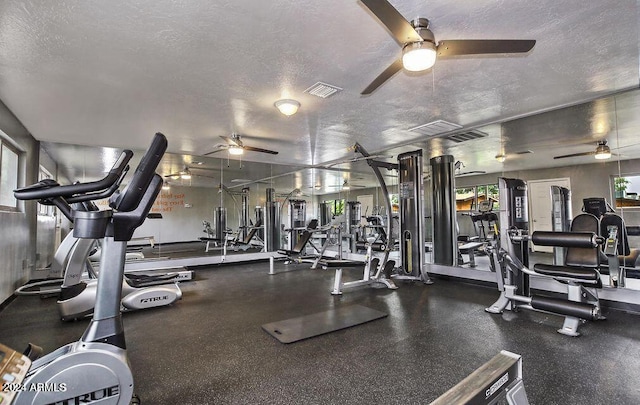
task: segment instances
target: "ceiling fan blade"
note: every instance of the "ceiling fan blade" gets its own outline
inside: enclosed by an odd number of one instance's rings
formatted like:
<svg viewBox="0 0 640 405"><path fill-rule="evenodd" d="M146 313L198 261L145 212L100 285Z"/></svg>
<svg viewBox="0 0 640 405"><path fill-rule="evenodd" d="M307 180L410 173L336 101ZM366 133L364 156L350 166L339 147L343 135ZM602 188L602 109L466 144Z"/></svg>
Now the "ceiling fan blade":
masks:
<svg viewBox="0 0 640 405"><path fill-rule="evenodd" d="M586 152L570 154L567 155L555 156L554 159L559 159L573 157L586 156L590 155L594 155L597 153L594 151L589 151L591 152Z"/></svg>
<svg viewBox="0 0 640 405"><path fill-rule="evenodd" d="M422 41L422 39L408 21L386 0L361 0L364 5L386 26L395 38L398 43L402 45L409 42L415 42Z"/></svg>
<svg viewBox="0 0 640 405"><path fill-rule="evenodd" d="M402 60L398 59L384 71L366 88L361 92L361 95L366 95L370 94L374 91L385 82L399 71L402 69Z"/></svg>
<svg viewBox="0 0 640 405"><path fill-rule="evenodd" d="M611 148L611 150L618 150L623 149L640 145L640 143L629 144L631 145L620 146Z"/></svg>
<svg viewBox="0 0 640 405"><path fill-rule="evenodd" d="M443 40L438 43L437 50L438 57L442 57L462 55L489 54L514 53L524 53L528 52L532 49L536 42L535 40Z"/></svg>
<svg viewBox="0 0 640 405"><path fill-rule="evenodd" d="M242 145L241 143L232 138L225 136L218 136L222 139L229 145L233 146L237 146L241 147Z"/></svg>
<svg viewBox="0 0 640 405"><path fill-rule="evenodd" d="M456 174L455 176L459 176L458 177L470 175L477 174L485 174L486 172L487 171L479 170L473 170L475 171L461 172Z"/></svg>
<svg viewBox="0 0 640 405"><path fill-rule="evenodd" d="M202 155L203 156L208 156L214 154L223 150L225 149L217 149L215 150L214 150L210 152L208 152Z"/></svg>
<svg viewBox="0 0 640 405"><path fill-rule="evenodd" d="M265 149L248 146L244 145L243 148L245 150L257 152L266 153L276 155L280 152Z"/></svg>

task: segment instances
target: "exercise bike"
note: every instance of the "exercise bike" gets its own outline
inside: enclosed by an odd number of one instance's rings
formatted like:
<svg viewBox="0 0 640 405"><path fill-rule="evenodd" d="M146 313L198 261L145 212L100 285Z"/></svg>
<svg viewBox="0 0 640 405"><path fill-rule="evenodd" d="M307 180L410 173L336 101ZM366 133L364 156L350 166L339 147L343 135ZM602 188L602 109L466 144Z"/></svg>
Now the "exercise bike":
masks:
<svg viewBox="0 0 640 405"><path fill-rule="evenodd" d="M20 200L37 200L54 205L75 219L74 236L83 239L104 238L104 260L101 261L93 319L79 341L66 345L43 357L35 359L27 371L20 389L15 393L14 404L83 404L92 403L126 405L132 402L134 383L126 352L125 336L120 311L121 287L123 278L127 240L131 239L135 229L143 223L161 189L162 179L155 171L167 147L166 137L158 132L140 163L131 181L122 193L115 193L114 186L124 172L127 163L132 155L131 151L124 151L113 168L105 178L99 181L62 186L50 179L15 191L14 196ZM73 211L70 203L100 199L108 196L111 209L103 211Z"/></svg>

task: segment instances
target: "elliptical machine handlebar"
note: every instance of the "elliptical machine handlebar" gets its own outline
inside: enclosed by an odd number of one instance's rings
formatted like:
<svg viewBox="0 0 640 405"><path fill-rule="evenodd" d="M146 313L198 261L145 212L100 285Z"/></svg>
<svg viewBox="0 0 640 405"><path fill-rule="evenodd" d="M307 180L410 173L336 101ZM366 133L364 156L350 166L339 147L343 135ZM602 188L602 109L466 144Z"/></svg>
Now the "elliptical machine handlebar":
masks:
<svg viewBox="0 0 640 405"><path fill-rule="evenodd" d="M116 189L128 168L128 163L133 155L132 150L124 150L119 157L112 168L106 176L100 180L96 181L60 186L56 181L50 179L46 179L35 184L14 190L14 195L17 200L45 200L57 197L61 197L78 202L102 198L105 191L113 189L112 194Z"/></svg>

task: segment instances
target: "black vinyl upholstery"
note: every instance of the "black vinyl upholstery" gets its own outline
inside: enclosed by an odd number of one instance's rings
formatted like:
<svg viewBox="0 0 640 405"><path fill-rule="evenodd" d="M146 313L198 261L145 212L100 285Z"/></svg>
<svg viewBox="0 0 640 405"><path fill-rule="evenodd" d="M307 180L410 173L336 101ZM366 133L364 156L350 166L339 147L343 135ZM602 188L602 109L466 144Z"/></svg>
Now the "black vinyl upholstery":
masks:
<svg viewBox="0 0 640 405"><path fill-rule="evenodd" d="M565 264L567 266L598 267L600 266L600 260L599 249L589 248L576 248L572 247L566 249ZM574 218L571 224L571 232L592 232L596 234L599 234L600 227L598 218L591 214L583 213Z"/></svg>
<svg viewBox="0 0 640 405"><path fill-rule="evenodd" d="M581 267L560 266L543 264L534 264L534 270L538 273L553 277L563 277L577 279L577 280L594 281L598 280L599 276L598 270Z"/></svg>
<svg viewBox="0 0 640 405"><path fill-rule="evenodd" d="M598 270L600 266L600 249L597 247L591 248L571 247L567 247L565 257L565 265L561 266L544 264L535 264L533 268L537 273L552 277L561 277L573 279L577 281L598 281L597 287L601 287L600 274ZM571 225L571 232L590 233L598 235L600 220L593 215L585 213L575 217Z"/></svg>
<svg viewBox="0 0 640 405"><path fill-rule="evenodd" d="M243 241L239 242L242 244L248 245L256 234L259 229L262 225L262 219L258 219L256 223L252 228Z"/></svg>
<svg viewBox="0 0 640 405"><path fill-rule="evenodd" d="M296 254L300 254L303 250L305 246L311 238L312 232L308 230L304 230L300 235L300 237L295 245L292 250L278 250L279 253L289 255Z"/></svg>

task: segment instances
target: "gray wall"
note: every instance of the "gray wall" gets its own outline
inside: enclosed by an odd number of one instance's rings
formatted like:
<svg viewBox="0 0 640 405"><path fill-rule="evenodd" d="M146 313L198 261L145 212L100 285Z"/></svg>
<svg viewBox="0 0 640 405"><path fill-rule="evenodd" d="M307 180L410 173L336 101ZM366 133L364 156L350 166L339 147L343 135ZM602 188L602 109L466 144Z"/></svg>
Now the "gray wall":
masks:
<svg viewBox="0 0 640 405"><path fill-rule="evenodd" d="M0 259L1 264L0 273L0 303L10 297L15 289L29 279L31 270L35 267L36 257L36 240L37 219L35 202L19 202L19 212L0 212ZM4 104L0 102L0 136L17 147L22 152L20 156L20 173L18 182L19 186L32 183L37 179L39 155L39 145L23 126Z"/></svg>

